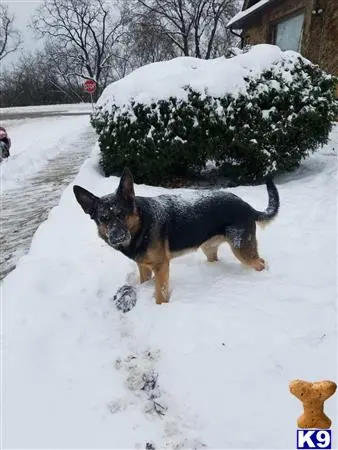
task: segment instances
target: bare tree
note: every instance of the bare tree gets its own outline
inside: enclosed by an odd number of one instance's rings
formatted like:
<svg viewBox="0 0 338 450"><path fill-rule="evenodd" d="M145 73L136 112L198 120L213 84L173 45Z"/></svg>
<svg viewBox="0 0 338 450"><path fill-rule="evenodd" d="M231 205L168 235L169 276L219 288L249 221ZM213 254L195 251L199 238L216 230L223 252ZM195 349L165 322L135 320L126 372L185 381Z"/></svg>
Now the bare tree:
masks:
<svg viewBox="0 0 338 450"><path fill-rule="evenodd" d="M83 82L83 77L79 76L76 70L70 70L69 64L77 57L73 53L77 51L69 46L67 49L61 46L56 42L49 40L45 43L44 52L44 57L50 68L50 78L55 77L58 81L58 85L66 86L68 91L73 92L75 98L78 94L79 90L83 90L82 86ZM101 86L105 86L102 75L100 80Z"/></svg>
<svg viewBox="0 0 338 450"><path fill-rule="evenodd" d="M134 0L134 8L136 12L135 19L138 23L143 20L150 14L154 15L153 26L158 32L166 35L182 55L191 56L208 59L215 55L220 47L220 36L227 40L231 36L223 32L226 23L234 14L238 7L238 3L234 0Z"/></svg>
<svg viewBox="0 0 338 450"><path fill-rule="evenodd" d="M40 35L47 36L51 50L56 58L62 54L62 65L68 72L62 76L75 77L86 79L94 79L100 87L104 87L108 74L114 70L114 62L120 43L125 32L125 27L119 10L106 0L44 0L33 21L33 27Z"/></svg>
<svg viewBox="0 0 338 450"><path fill-rule="evenodd" d="M0 84L0 104L3 106L15 106L32 105L51 104L77 102L87 99L87 97L79 83L75 80L73 85L65 83L57 74L55 67L55 63L48 57L48 53L46 49L42 49L34 52L21 55L14 65L8 67L1 71Z"/></svg>
<svg viewBox="0 0 338 450"><path fill-rule="evenodd" d="M178 56L179 53L177 48L168 36L158 24L157 16L153 11L149 11L149 13L145 15L131 16L129 23L127 42L129 49L127 53L129 57L129 64L133 67L137 67L146 64L169 59Z"/></svg>
<svg viewBox="0 0 338 450"><path fill-rule="evenodd" d="M4 59L8 55L16 51L19 47L21 43L20 35L17 30L13 27L14 21L14 16L9 13L8 7L0 3L0 61Z"/></svg>

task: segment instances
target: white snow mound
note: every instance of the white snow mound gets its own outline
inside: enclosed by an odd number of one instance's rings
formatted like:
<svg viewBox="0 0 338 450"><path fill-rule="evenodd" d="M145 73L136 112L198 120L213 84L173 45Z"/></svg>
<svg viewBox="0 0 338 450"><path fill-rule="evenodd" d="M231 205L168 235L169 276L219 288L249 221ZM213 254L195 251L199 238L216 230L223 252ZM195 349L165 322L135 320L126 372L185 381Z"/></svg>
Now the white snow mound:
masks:
<svg viewBox="0 0 338 450"><path fill-rule="evenodd" d="M249 52L227 59L223 57L210 60L204 60L192 57L180 57L167 61L153 63L139 68L123 78L106 87L96 105L109 112L113 104L122 107L129 104L133 100L137 103L150 104L161 99L167 99L172 96L179 98L186 99L187 93L184 88L189 86L196 91L204 93L206 89L211 96L223 96L228 93L244 92L246 84L244 78L250 75L259 74L276 63L284 61L286 69L289 62L301 57L298 53L291 51L282 51L279 47L266 44L255 45Z"/></svg>

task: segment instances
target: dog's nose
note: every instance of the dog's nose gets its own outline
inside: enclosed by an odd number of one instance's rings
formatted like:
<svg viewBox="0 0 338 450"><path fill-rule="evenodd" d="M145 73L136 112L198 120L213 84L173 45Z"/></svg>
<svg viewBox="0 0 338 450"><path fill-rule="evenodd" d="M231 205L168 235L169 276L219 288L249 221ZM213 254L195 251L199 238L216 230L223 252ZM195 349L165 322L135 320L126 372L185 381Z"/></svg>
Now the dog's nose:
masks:
<svg viewBox="0 0 338 450"><path fill-rule="evenodd" d="M117 245L123 243L126 239L126 233L123 231L116 229L113 228L113 229L109 231L108 236L108 240L111 245Z"/></svg>

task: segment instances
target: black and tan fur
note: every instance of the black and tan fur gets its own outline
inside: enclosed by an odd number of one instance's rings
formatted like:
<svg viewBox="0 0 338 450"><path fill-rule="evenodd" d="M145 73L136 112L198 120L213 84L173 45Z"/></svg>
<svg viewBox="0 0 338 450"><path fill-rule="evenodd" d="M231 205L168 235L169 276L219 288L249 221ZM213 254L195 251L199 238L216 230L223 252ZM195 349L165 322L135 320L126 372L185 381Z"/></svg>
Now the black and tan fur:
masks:
<svg viewBox="0 0 338 450"><path fill-rule="evenodd" d="M169 270L170 260L187 252L201 248L210 262L217 261L217 252L220 244L227 241L238 261L259 271L265 269L265 263L258 253L256 235L256 223L263 225L267 224L277 215L279 207L279 197L277 189L272 180L266 182L269 198L269 205L265 212L259 212L234 194L220 191L211 191L199 194L194 201L185 200L177 196L162 195L157 197L135 197L133 179L129 170L125 169L121 177L120 183L115 193L100 197L94 195L80 186L74 186L74 195L83 209L97 224L99 236L109 245L137 263L139 271L141 283L151 279L153 272L155 277L156 303L160 304L169 301Z"/></svg>

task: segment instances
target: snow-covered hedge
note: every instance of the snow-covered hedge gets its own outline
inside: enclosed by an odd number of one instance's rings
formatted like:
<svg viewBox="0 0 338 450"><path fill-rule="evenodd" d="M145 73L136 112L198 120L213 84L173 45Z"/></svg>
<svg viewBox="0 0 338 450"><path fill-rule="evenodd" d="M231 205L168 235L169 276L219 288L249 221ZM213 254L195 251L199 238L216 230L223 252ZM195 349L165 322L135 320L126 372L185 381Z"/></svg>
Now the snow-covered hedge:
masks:
<svg viewBox="0 0 338 450"><path fill-rule="evenodd" d="M334 94L334 79L294 52L282 52L275 46L261 45L252 48L248 53L239 55L230 59L220 58L210 61L199 60L194 58L178 58L174 60L145 66L105 89L92 116L92 123L99 135L102 168L107 176L119 172L125 165L130 168L138 182L159 183L167 181L176 176L185 176L190 171L198 172L204 168L207 161L212 160L235 182L258 182L268 174L292 170L298 166L301 160L327 140L332 121L338 113L338 109Z"/></svg>

